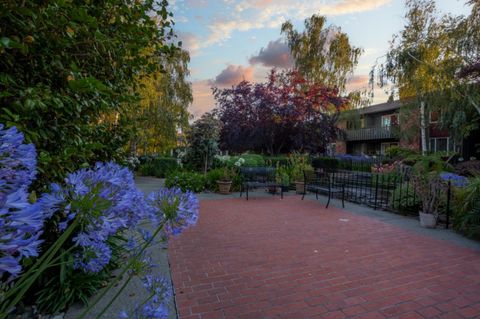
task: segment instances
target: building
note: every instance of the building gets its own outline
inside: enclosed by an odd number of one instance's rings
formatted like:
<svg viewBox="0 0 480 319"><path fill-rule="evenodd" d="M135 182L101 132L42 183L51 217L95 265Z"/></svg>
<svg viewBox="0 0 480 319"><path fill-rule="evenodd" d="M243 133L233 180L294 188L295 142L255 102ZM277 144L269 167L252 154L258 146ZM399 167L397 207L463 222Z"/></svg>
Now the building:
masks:
<svg viewBox="0 0 480 319"><path fill-rule="evenodd" d="M420 151L421 147L420 130L407 140L400 132L406 125L401 123L399 112L404 103L400 101L395 101L374 105L356 110L353 115L353 119L340 121L339 126L342 129L343 133L335 143L335 153L340 154L371 155L383 155L388 148L392 146L398 146ZM429 152L433 153L438 152L455 152L467 159L473 156L480 158L480 132L476 131L472 132L467 140L456 142L447 130L439 128L438 123L439 119L438 115L432 112L431 114L426 114L427 129L426 131L428 147ZM420 123L420 118L419 111L411 112L411 120Z"/></svg>

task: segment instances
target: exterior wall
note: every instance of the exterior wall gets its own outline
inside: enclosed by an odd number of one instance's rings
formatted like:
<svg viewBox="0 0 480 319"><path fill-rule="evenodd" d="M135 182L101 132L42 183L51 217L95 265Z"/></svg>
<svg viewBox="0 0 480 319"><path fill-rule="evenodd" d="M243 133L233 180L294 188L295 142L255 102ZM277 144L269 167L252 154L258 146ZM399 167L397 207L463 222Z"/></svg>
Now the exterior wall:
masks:
<svg viewBox="0 0 480 319"><path fill-rule="evenodd" d="M336 151L335 149L336 154L343 154L341 155L347 154L347 146L345 141L343 141L337 140L336 143Z"/></svg>

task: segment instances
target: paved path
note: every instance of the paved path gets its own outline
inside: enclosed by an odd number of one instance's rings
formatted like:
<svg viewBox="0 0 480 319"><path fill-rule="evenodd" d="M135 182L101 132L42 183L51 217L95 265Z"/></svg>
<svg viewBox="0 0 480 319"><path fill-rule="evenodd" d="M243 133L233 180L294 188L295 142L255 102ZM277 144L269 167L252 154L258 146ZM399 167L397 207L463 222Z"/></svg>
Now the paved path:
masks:
<svg viewBox="0 0 480 319"><path fill-rule="evenodd" d="M282 200L277 197L259 197L246 201L242 199L205 200L201 202L201 214L198 224L170 242L169 253L180 318L387 318L480 318L480 252L474 247L470 248L409 230L402 226L360 214L354 214L332 207L327 210L320 203L310 200L301 201L298 196L288 196Z"/></svg>

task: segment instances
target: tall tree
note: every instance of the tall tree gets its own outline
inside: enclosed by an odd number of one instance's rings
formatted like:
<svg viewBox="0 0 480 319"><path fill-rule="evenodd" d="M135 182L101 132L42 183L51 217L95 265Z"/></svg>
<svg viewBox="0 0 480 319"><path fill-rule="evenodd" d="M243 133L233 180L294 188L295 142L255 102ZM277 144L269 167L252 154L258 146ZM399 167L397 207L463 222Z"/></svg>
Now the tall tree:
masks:
<svg viewBox="0 0 480 319"><path fill-rule="evenodd" d="M190 168L200 169L205 173L212 163L214 155L218 154L219 150L218 144L221 127L221 123L213 113L206 113L201 116L201 118L195 121L187 131L187 140L188 146L185 161Z"/></svg>
<svg viewBox="0 0 480 319"><path fill-rule="evenodd" d="M285 22L282 26L281 31L285 36L295 62L295 67L307 80L323 84L329 87L337 87L342 94L345 91L348 78L352 74L355 67L362 52L360 48L353 46L350 42L347 34L342 32L340 28L332 25L327 27L327 22L325 16L314 15L304 21L305 29L302 33L294 29L290 21Z"/></svg>
<svg viewBox="0 0 480 319"><path fill-rule="evenodd" d="M478 60L479 52L479 5L477 1L469 1L473 5L471 14L467 17L462 16L440 15L438 11L434 0L406 0L407 12L405 16L406 24L403 30L392 38L389 51L383 62L372 69L372 82L377 71L379 85L387 89L392 96L402 99L407 99L419 107L424 106L425 111L420 113L420 118L426 119L426 111L432 111L440 113L442 126L450 128L458 139L466 136L475 129L480 115L478 84L467 77L462 77L462 69L467 70L468 66Z"/></svg>
<svg viewBox="0 0 480 319"><path fill-rule="evenodd" d="M0 0L0 108L0 122L10 126L16 125L25 135L27 141L35 144L39 153L38 163L39 177L36 182L43 185L48 181L61 180L66 173L97 161L121 160L132 129L126 114L130 105L137 102L134 89L138 74L149 74L160 71L165 57L175 48L168 43L172 35L172 23L166 0L125 1L121 0L89 1L66 1L62 0L36 1Z"/></svg>
<svg viewBox="0 0 480 319"><path fill-rule="evenodd" d="M139 78L139 85L136 92L140 95L140 100L139 105L135 105L131 112L131 118L134 122L137 129L131 142L132 151L139 154L164 153L169 151L177 146L179 133L183 132L187 129L189 116L187 108L193 99L190 82L187 79L189 72L188 68L189 58L188 52L183 50L177 50L162 63L164 71L146 75Z"/></svg>
<svg viewBox="0 0 480 319"><path fill-rule="evenodd" d="M222 129L220 133L220 140L222 148L237 152L241 152L249 150L267 153L272 155L297 150L315 153L324 152L327 144L333 140L337 132L335 124L339 114L339 110L346 105L347 99L338 97L338 89L308 82L297 72L291 71L279 73L272 69L267 82L254 84L244 81L237 85L227 89L213 89L217 105L215 111L222 123Z"/></svg>

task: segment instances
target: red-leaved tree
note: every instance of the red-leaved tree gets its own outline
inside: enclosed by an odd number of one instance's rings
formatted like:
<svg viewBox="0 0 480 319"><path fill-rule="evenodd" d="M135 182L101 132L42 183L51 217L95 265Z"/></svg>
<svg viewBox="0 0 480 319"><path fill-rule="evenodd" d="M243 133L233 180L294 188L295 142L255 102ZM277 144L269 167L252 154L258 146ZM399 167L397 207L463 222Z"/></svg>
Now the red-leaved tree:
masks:
<svg viewBox="0 0 480 319"><path fill-rule="evenodd" d="M347 100L338 96L338 90L314 83L309 83L297 71L287 71L279 72L272 70L266 83L254 84L244 81L233 87L224 89L214 88L214 94L216 101L215 113L223 124L220 136L220 148L236 152L243 152L248 150L265 153L272 155L294 151L307 151L313 153L320 153L325 151L326 145L334 139L337 133L336 122L341 108L345 106Z"/></svg>

